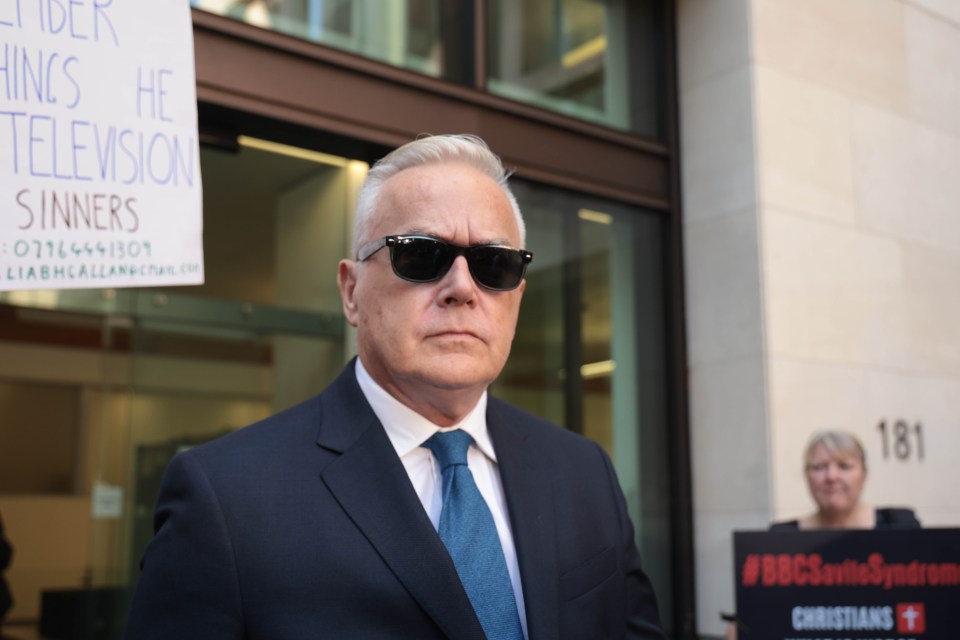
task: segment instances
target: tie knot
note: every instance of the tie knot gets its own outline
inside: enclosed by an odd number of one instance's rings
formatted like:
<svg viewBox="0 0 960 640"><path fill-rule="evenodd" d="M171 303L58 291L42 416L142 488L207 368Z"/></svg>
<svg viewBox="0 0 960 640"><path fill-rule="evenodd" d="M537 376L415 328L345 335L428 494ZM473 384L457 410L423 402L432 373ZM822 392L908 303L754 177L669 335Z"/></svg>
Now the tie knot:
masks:
<svg viewBox="0 0 960 640"><path fill-rule="evenodd" d="M452 465L460 464L467 465L467 451L473 439L467 432L461 429L457 429L450 431L436 433L421 445L431 450L438 461L442 470Z"/></svg>

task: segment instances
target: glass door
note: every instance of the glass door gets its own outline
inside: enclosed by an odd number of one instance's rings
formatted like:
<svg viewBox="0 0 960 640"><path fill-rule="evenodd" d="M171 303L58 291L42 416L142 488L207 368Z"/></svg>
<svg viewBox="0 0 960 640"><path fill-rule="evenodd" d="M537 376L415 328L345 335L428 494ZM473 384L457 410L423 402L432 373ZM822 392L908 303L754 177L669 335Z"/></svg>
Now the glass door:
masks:
<svg viewBox="0 0 960 640"><path fill-rule="evenodd" d="M2 629L4 637L28 640L44 637L119 638L141 554L152 535L152 516L160 479L169 459L177 452L246 425L321 391L353 354L352 338L345 330L336 283L336 263L347 254L355 193L366 172L366 164L242 136L236 150L202 149L206 283L198 287L0 292L0 450L0 517L15 554L5 576L16 602Z"/></svg>
<svg viewBox="0 0 960 640"><path fill-rule="evenodd" d="M664 309L663 218L659 214L623 204L515 179L512 184L527 225L528 247L533 253L511 357L492 390L495 394L600 443L609 454L615 466L636 528L638 546L660 599L662 619L671 620L671 515L673 508L669 478Z"/></svg>

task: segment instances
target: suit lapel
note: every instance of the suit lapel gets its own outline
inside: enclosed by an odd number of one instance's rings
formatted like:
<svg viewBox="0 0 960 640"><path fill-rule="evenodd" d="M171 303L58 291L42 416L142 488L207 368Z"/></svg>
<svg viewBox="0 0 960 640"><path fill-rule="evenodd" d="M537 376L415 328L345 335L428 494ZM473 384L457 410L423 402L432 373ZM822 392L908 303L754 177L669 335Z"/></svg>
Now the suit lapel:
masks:
<svg viewBox="0 0 960 640"><path fill-rule="evenodd" d="M559 637L558 598L555 536L554 497L545 460L537 457L534 443L530 442L530 433L521 414L506 410L506 406L491 398L488 405L488 427L496 452L520 568L530 640L544 640Z"/></svg>
<svg viewBox="0 0 960 640"><path fill-rule="evenodd" d="M424 510L390 441L355 381L353 367L349 366L324 395L319 446L342 453L339 457L323 469L320 477L345 511L377 551L399 580L448 637L457 640L482 640L484 635L447 552Z"/></svg>

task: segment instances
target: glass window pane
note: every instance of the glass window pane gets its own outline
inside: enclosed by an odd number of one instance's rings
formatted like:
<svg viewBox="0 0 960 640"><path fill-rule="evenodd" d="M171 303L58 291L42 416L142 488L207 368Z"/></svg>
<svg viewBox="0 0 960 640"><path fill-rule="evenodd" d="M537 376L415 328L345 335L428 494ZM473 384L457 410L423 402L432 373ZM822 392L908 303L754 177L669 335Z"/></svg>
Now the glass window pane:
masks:
<svg viewBox="0 0 960 640"><path fill-rule="evenodd" d="M528 0L524 2L509 0L491 0L489 4L489 49L487 88L491 92L586 120L651 137L661 137L659 102L662 91L656 86L662 24L657 0Z"/></svg>
<svg viewBox="0 0 960 640"><path fill-rule="evenodd" d="M274 0L191 0L194 7L336 48L424 74L460 82L471 82L473 39L469 21L465 19L468 3L433 0Z"/></svg>
<svg viewBox="0 0 960 640"><path fill-rule="evenodd" d="M614 461L637 531L637 542L660 599L662 619L670 620L670 488L669 483L664 346L667 341L663 319L662 216L610 201L516 180L512 183L527 226L527 248L533 252L516 336L507 366L491 391L496 395L587 436L602 445Z"/></svg>
<svg viewBox="0 0 960 640"><path fill-rule="evenodd" d="M0 423L0 494L69 494L74 492L79 459L78 450L81 396L79 389L65 385L0 379L0 407L3 411L3 419ZM4 308L5 312L17 313L14 309Z"/></svg>
<svg viewBox="0 0 960 640"><path fill-rule="evenodd" d="M198 286L178 287L0 292L0 412L6 419L0 426L0 512L17 555L6 576L17 602L3 628L20 637L73 637L119 637L125 613L124 592L137 579L139 558L152 535L153 512L160 476L173 453L251 423L317 393L335 377L354 350L352 337L345 329L335 275L337 262L347 254L355 194L368 169L364 163L242 136L237 150L203 148L206 283ZM99 614L82 620L83 628L56 633L48 624L72 620L59 612L71 603L88 605Z"/></svg>

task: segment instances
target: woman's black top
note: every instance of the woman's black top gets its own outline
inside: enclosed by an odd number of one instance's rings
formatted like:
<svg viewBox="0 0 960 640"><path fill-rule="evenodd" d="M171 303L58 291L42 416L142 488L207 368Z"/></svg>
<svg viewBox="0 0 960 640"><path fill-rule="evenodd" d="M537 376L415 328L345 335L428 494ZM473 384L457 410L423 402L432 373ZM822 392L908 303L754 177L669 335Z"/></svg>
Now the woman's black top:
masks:
<svg viewBox="0 0 960 640"><path fill-rule="evenodd" d="M876 528L920 528L921 525L913 510L904 508L878 508L876 511ZM791 520L771 524L769 531L794 531L799 530L799 520Z"/></svg>

